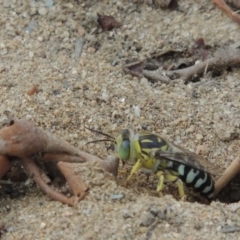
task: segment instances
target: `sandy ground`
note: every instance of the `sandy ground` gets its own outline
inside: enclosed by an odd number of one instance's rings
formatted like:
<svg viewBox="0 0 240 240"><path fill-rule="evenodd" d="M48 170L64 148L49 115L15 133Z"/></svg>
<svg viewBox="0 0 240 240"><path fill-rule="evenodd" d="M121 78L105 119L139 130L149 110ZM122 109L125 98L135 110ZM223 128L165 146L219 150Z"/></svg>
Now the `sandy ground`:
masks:
<svg viewBox="0 0 240 240"><path fill-rule="evenodd" d="M202 37L207 45L217 48L223 48L240 40L239 27L223 14L209 1L180 0L178 11L163 10L134 1L115 0L95 1L38 1L0 0L0 97L1 101L0 112L1 122L8 117L24 118L68 141L79 148L105 159L114 152L107 149L108 144L100 143L85 146L85 142L99 138L83 126L99 129L115 137L122 128L132 127L137 131L147 125L147 130L164 135L170 140L194 152L200 145L204 149L203 154L208 160L224 169L239 153L239 122L240 118L239 105L239 69L233 68L229 71L223 71L218 78L207 77L199 83L190 83L186 85L180 80L171 84L153 84L146 79L139 79L123 72L122 67L126 60L135 58L143 59L156 51L160 52L172 47L192 45L195 39ZM80 169L91 189L89 195L74 208L52 201L33 184L25 194L13 199L8 196L0 196L1 220L7 227L1 239L164 239L239 239L240 221L240 203L225 204L215 200L209 205L193 201L181 202L170 190L178 191L172 186L166 187L164 196L159 198L155 192L156 182L153 177L147 178L146 174L140 173L126 189L122 183L127 175L126 169L121 167L117 181L97 168L90 169L84 165ZM103 32L97 22L97 13L113 16L124 25L109 32ZM34 85L38 85L39 91L32 96L26 94ZM85 43L80 57L76 42L81 42L84 38Z"/></svg>

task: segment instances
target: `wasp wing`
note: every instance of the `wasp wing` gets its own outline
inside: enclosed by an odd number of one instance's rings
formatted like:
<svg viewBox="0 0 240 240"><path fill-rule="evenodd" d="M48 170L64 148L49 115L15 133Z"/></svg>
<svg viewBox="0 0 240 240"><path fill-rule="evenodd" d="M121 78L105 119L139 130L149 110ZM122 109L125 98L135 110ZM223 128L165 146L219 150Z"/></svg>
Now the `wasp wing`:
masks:
<svg viewBox="0 0 240 240"><path fill-rule="evenodd" d="M182 164L186 166L189 166L196 169L203 171L212 175L218 175L214 169L214 165L209 162L200 156L191 152L170 152L158 150L154 154L155 158L160 160L162 159L168 161L170 161Z"/></svg>

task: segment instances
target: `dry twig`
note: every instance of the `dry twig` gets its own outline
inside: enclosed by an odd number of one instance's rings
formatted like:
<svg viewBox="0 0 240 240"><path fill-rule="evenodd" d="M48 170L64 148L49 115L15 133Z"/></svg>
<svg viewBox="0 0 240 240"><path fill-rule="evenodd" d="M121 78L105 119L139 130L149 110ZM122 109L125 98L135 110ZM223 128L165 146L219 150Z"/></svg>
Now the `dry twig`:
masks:
<svg viewBox="0 0 240 240"><path fill-rule="evenodd" d="M143 73L144 76L153 80L154 82L161 81L165 83L175 79L181 78L187 82L199 75L202 75L207 67L208 71L214 69L220 69L227 66L235 66L240 64L240 51L239 49L235 49L229 48L230 49L217 51L214 57L209 59L203 62L198 63L190 67L182 69L169 71L164 71L166 72L162 73L158 70L154 71L150 71L144 70Z"/></svg>

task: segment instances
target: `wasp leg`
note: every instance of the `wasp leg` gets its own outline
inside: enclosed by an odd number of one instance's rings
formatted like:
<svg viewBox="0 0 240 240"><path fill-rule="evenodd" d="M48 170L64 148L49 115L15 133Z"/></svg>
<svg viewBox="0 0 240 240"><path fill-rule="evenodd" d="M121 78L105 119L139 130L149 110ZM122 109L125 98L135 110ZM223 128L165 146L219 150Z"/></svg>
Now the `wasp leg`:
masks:
<svg viewBox="0 0 240 240"><path fill-rule="evenodd" d="M176 183L176 184L178 188L179 194L182 200L185 201L186 199L186 195L185 195L183 182L178 177L171 174L166 174L165 177L168 181Z"/></svg>
<svg viewBox="0 0 240 240"><path fill-rule="evenodd" d="M155 191L159 192L159 197L162 197L163 196L162 191L162 190L164 186L164 172L162 171L158 171L156 175L159 177L159 181L157 186L157 190Z"/></svg>
<svg viewBox="0 0 240 240"><path fill-rule="evenodd" d="M131 172L128 178L127 179L128 182L133 175L134 174L140 169L143 167L143 164L141 159L140 158L132 168Z"/></svg>

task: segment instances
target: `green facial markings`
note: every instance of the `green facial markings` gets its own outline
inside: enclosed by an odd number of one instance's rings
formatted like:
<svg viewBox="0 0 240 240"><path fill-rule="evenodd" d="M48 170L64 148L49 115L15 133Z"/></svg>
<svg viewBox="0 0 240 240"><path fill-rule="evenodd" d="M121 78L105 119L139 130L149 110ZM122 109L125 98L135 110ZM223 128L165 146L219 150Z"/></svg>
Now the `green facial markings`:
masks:
<svg viewBox="0 0 240 240"><path fill-rule="evenodd" d="M122 130L121 134L118 135L116 139L116 143L115 152L118 158L122 159L123 161L127 161L130 157L130 152L131 146L129 138L130 132L129 134L129 130L125 129L123 130Z"/></svg>
<svg viewBox="0 0 240 240"><path fill-rule="evenodd" d="M124 140L120 145L118 151L119 149L119 158L125 161L127 161L129 159L130 155L130 141L128 140Z"/></svg>

